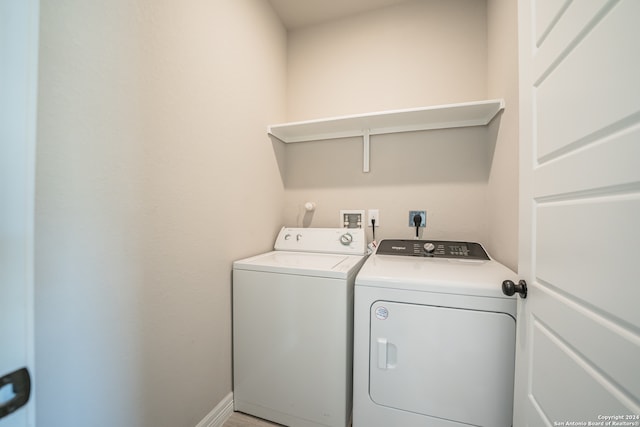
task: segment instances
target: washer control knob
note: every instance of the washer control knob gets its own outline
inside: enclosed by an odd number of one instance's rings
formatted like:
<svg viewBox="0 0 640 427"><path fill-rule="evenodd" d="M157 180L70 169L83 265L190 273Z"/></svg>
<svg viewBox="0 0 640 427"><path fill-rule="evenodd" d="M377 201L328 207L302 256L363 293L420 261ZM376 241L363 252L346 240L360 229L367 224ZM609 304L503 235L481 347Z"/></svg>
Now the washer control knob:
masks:
<svg viewBox="0 0 640 427"><path fill-rule="evenodd" d="M341 244L346 246L350 245L353 241L353 237L350 233L346 233L340 236L340 242Z"/></svg>
<svg viewBox="0 0 640 427"><path fill-rule="evenodd" d="M424 250L428 253L433 253L435 249L435 245L433 243L429 242L428 242L424 244Z"/></svg>

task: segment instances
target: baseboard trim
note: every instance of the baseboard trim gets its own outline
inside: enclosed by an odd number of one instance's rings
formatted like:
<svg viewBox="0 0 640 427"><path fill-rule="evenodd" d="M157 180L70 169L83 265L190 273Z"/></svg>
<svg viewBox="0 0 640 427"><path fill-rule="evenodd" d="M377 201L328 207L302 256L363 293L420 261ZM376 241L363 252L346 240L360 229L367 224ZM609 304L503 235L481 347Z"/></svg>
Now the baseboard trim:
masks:
<svg viewBox="0 0 640 427"><path fill-rule="evenodd" d="M196 427L222 427L227 420L229 419L233 412L233 394L231 391L228 395L223 398L210 413L197 424Z"/></svg>

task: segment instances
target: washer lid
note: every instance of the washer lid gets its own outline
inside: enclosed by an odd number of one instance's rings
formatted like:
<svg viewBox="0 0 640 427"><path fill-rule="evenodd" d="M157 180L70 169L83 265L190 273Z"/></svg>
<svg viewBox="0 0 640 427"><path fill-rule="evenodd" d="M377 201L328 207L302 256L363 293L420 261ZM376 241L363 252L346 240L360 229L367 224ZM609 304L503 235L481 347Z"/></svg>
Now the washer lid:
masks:
<svg viewBox="0 0 640 427"><path fill-rule="evenodd" d="M267 253L236 261L232 264L235 270L247 270L298 275L338 278L346 278L352 270L359 267L366 257L359 255L349 255L277 251L273 251Z"/></svg>
<svg viewBox="0 0 640 427"><path fill-rule="evenodd" d="M388 255L372 255L365 263L358 274L356 281L356 286L365 286L453 294L481 296L503 298L516 298L503 295L501 287L502 281L507 279L516 280L515 273L496 261L486 260L445 259L433 258L409 257Z"/></svg>

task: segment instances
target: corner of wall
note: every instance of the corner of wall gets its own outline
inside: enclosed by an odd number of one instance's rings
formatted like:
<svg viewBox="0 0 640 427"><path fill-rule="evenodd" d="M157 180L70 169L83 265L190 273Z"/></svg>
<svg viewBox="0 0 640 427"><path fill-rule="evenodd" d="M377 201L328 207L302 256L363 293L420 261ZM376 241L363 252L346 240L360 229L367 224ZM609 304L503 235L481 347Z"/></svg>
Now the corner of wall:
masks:
<svg viewBox="0 0 640 427"><path fill-rule="evenodd" d="M233 393L231 392L224 397L195 427L223 427L226 421L230 418L233 413L234 404L233 403Z"/></svg>
<svg viewBox="0 0 640 427"><path fill-rule="evenodd" d="M517 21L517 2L510 0L487 0L488 42L488 94L490 98L504 98L506 106L498 122L490 124L490 130L492 150L490 154L492 161L488 187L489 231L488 248L493 257L513 270L517 270L518 260L518 187L519 183L518 168L519 142L518 125L519 121Z"/></svg>

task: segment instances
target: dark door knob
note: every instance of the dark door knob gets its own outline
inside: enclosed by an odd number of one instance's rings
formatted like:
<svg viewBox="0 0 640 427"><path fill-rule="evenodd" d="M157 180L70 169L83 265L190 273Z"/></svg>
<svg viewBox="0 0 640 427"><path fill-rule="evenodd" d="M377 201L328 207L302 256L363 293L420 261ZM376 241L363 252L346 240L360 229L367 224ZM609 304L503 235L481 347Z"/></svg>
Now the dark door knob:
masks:
<svg viewBox="0 0 640 427"><path fill-rule="evenodd" d="M505 295L510 296L514 295L516 292L523 298L527 298L527 285L525 280L521 280L516 284L510 280L505 280L502 284L502 290Z"/></svg>
<svg viewBox="0 0 640 427"><path fill-rule="evenodd" d="M22 368L0 378L0 388L11 385L13 392L13 397L6 402L0 404L0 419L12 413L27 403L29 399L31 390L31 382L30 375L27 368Z"/></svg>

